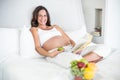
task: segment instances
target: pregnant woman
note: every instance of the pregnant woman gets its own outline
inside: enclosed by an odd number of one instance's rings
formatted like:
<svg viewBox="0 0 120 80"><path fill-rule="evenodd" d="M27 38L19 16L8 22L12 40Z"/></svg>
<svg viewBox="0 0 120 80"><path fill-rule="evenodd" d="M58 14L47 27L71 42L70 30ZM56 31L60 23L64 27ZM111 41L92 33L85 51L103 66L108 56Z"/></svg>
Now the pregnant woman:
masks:
<svg viewBox="0 0 120 80"><path fill-rule="evenodd" d="M71 39L70 38L59 26L55 25L51 25L50 21L50 17L48 12L46 8L42 6L38 6L38 8L37 6L33 12L33 14L31 22L31 28L30 30L33 36L35 45L35 48L38 53L43 56L53 58L63 53L64 53L64 51L66 50L66 46L68 49L68 47L70 48L74 46L75 46L75 42ZM103 57L101 56L100 56L96 53L93 51L91 52L86 55L82 56L89 61L97 61L101 59ZM71 53L68 55L75 55L79 57L82 57L81 56L73 53L68 52ZM64 49L62 50L58 50L59 47L64 47Z"/></svg>

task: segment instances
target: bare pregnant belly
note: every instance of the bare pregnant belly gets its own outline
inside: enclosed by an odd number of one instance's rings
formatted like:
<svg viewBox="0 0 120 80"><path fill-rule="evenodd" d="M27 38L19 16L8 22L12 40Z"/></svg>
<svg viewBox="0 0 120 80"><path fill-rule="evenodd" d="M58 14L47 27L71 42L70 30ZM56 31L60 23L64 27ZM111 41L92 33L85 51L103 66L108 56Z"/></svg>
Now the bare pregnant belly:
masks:
<svg viewBox="0 0 120 80"><path fill-rule="evenodd" d="M61 36L56 36L52 38L51 38L48 40L43 44L43 48L48 51L52 49L56 48L67 45L68 41L66 40Z"/></svg>

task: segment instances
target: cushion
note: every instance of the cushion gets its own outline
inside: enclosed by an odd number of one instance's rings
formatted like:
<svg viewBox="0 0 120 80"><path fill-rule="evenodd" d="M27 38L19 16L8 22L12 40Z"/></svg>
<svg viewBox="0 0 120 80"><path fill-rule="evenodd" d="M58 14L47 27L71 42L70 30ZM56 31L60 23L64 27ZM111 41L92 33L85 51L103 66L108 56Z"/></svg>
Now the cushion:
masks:
<svg viewBox="0 0 120 80"><path fill-rule="evenodd" d="M31 28L29 28L24 26L20 31L20 55L24 58L35 58L44 57L42 56L38 53L36 52L34 42L33 37L29 29Z"/></svg>
<svg viewBox="0 0 120 80"><path fill-rule="evenodd" d="M11 56L13 56L18 55L19 47L19 36L18 38L19 34L19 33L18 29L13 28L15 29L11 28L0 28L0 62L4 61L5 59Z"/></svg>
<svg viewBox="0 0 120 80"><path fill-rule="evenodd" d="M81 38L82 38L87 34L86 29L86 27L85 26L81 26L79 29L70 31L65 31L68 36L73 40L75 41L76 44L80 39Z"/></svg>

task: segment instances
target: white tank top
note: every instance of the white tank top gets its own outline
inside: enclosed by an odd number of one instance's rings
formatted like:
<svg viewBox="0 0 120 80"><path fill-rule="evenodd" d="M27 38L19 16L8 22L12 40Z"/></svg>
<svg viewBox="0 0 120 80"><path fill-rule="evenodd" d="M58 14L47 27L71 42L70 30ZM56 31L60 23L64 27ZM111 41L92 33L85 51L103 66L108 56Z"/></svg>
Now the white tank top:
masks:
<svg viewBox="0 0 120 80"><path fill-rule="evenodd" d="M60 35L61 37L61 34L55 27L49 30L46 30L38 29L39 38L41 45L42 47L44 43L49 39L55 36Z"/></svg>

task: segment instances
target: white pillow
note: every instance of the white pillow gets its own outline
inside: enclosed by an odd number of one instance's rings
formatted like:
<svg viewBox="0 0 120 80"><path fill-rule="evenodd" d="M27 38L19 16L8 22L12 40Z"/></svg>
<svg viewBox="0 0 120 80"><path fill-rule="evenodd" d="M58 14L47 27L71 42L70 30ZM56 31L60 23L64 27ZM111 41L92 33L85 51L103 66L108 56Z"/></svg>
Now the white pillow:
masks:
<svg viewBox="0 0 120 80"><path fill-rule="evenodd" d="M12 28L0 28L0 62L4 61L5 59L11 56L13 56L18 55L19 47L19 33L18 29Z"/></svg>
<svg viewBox="0 0 120 80"><path fill-rule="evenodd" d="M79 29L71 31L66 31L66 33L71 39L75 41L76 44L78 42L80 38L82 38L87 34L86 29L86 27L85 26L81 26Z"/></svg>
<svg viewBox="0 0 120 80"><path fill-rule="evenodd" d="M35 58L44 57L42 56L38 53L36 52L34 42L33 37L30 31L30 28L24 26L20 31L20 55L24 58Z"/></svg>

